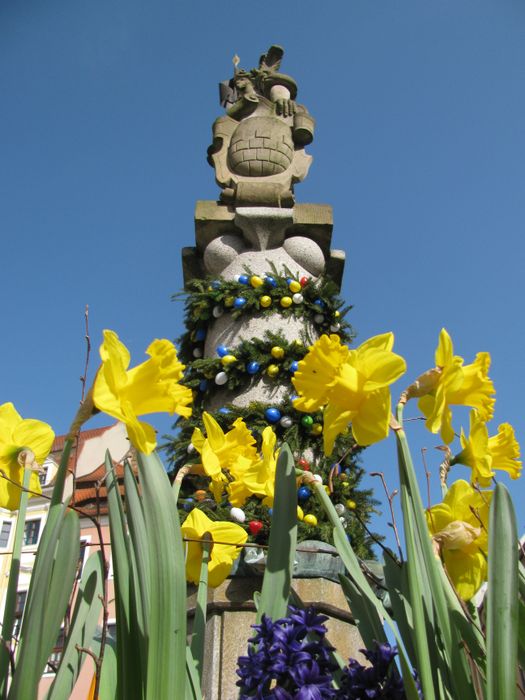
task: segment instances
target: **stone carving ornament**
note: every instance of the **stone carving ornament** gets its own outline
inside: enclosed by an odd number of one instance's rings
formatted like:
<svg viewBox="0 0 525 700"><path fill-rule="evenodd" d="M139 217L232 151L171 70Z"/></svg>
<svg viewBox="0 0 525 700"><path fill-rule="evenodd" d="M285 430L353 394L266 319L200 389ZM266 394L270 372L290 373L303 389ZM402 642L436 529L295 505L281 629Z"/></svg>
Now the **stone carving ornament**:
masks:
<svg viewBox="0 0 525 700"><path fill-rule="evenodd" d="M232 79L221 84L221 102L227 109L226 114L218 118L213 125L213 142L208 151L208 161L215 168L216 180L222 189L221 201L226 204L247 206L294 207L293 185L306 177L312 158L304 152L304 146L313 141L314 121L305 107L296 103L297 85L291 77L278 72L284 51L280 46L271 46L267 53L261 57L258 68L247 71L238 68L238 58L234 59L234 75Z"/></svg>

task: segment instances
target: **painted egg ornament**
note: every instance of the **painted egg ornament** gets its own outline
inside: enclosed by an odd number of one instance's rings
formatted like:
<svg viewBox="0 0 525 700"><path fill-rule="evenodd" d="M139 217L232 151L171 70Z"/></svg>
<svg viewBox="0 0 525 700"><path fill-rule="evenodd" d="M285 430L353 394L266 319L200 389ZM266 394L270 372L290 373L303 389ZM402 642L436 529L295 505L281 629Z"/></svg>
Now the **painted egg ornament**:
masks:
<svg viewBox="0 0 525 700"><path fill-rule="evenodd" d="M288 428L292 426L293 424L293 419L289 416L283 416L280 420L279 422L280 426L284 428Z"/></svg>
<svg viewBox="0 0 525 700"><path fill-rule="evenodd" d="M188 454L193 454L196 450L195 446L190 442L187 447L186 450Z"/></svg>
<svg viewBox="0 0 525 700"><path fill-rule="evenodd" d="M263 308L267 308L271 306L272 301L270 296L264 295L260 298L260 304Z"/></svg>
<svg viewBox="0 0 525 700"><path fill-rule="evenodd" d="M322 434L323 430L322 424L316 423L312 426L312 434L317 435L318 435Z"/></svg>
<svg viewBox="0 0 525 700"><path fill-rule="evenodd" d="M303 509L299 506L297 506L297 518L300 522L301 521L304 519L304 513Z"/></svg>
<svg viewBox="0 0 525 700"><path fill-rule="evenodd" d="M314 315L314 319L315 323L319 324L323 323L325 318L323 314L319 313Z"/></svg>
<svg viewBox="0 0 525 700"><path fill-rule="evenodd" d="M318 521L315 515L313 514L308 514L304 516L303 522L307 523L308 525L315 526L317 525Z"/></svg>
<svg viewBox="0 0 525 700"><path fill-rule="evenodd" d="M277 282L274 277L270 276L266 276L264 282L270 287L274 288L277 286Z"/></svg>
<svg viewBox="0 0 525 700"><path fill-rule="evenodd" d="M230 409L229 409L226 407L222 407L218 409L218 413L222 414L223 415L227 415L230 413Z"/></svg>
<svg viewBox="0 0 525 700"><path fill-rule="evenodd" d="M257 536L257 535L263 528L264 527L262 522L258 520L253 520L248 523L248 528L252 536Z"/></svg>
<svg viewBox="0 0 525 700"><path fill-rule="evenodd" d="M294 304L300 304L302 303L304 299L302 294L298 293L294 293L296 294L293 294L292 300Z"/></svg>
<svg viewBox="0 0 525 700"><path fill-rule="evenodd" d="M200 502L203 500L207 497L207 492L203 489L199 489L194 492L194 499Z"/></svg>
<svg viewBox="0 0 525 700"><path fill-rule="evenodd" d="M249 277L245 274L241 274L243 275L239 275L238 280L239 283L244 285L248 285L249 281Z"/></svg>
<svg viewBox="0 0 525 700"><path fill-rule="evenodd" d="M254 361L250 361L246 366L246 370L248 374L253 375L260 371L260 364Z"/></svg>
<svg viewBox="0 0 525 700"><path fill-rule="evenodd" d="M314 476L313 474L313 479L317 482L321 484L323 483L323 480L321 475L319 474L315 474Z"/></svg>
<svg viewBox="0 0 525 700"><path fill-rule="evenodd" d="M203 356L203 352L202 348L198 347L197 347L192 350L193 357L197 358L197 359L202 357Z"/></svg>
<svg viewBox="0 0 525 700"><path fill-rule="evenodd" d="M220 289L221 285L221 282L218 280L213 280L210 284L211 288L215 290L216 290Z"/></svg>
<svg viewBox="0 0 525 700"><path fill-rule="evenodd" d="M280 369L278 365L272 364L270 364L267 368L266 372L271 378L275 378L279 373Z"/></svg>
<svg viewBox="0 0 525 700"><path fill-rule="evenodd" d="M346 506L351 510L355 510L357 506L356 502L353 500L350 499L346 501Z"/></svg>
<svg viewBox="0 0 525 700"><path fill-rule="evenodd" d="M295 373L297 371L299 362L295 360L291 362L289 370L291 373Z"/></svg>
<svg viewBox="0 0 525 700"><path fill-rule="evenodd" d="M222 365L226 367L227 366L236 362L237 362L237 358L233 355L229 354L225 354L227 355L222 356L221 361Z"/></svg>
<svg viewBox="0 0 525 700"><path fill-rule="evenodd" d="M273 358L277 359L281 359L284 357L285 353L284 349L282 347L278 346L273 346L271 349L271 354Z"/></svg>
<svg viewBox="0 0 525 700"><path fill-rule="evenodd" d="M288 296L285 296L281 298L280 303L281 307L284 308L289 308L292 304L293 303L292 298Z"/></svg>
<svg viewBox="0 0 525 700"><path fill-rule="evenodd" d="M208 381L205 379L204 379L200 381L199 386L199 390L202 392L206 391L208 387Z"/></svg>
<svg viewBox="0 0 525 700"><path fill-rule="evenodd" d="M301 419L301 424L305 427L311 427L313 424L313 419L311 416L307 415L308 416L303 416Z"/></svg>
<svg viewBox="0 0 525 700"><path fill-rule="evenodd" d="M195 506L195 502L193 498L188 498L183 502L183 507L186 512L190 512Z"/></svg>
<svg viewBox="0 0 525 700"><path fill-rule="evenodd" d="M243 523L245 522L246 518L245 512L240 508L236 507L232 507L230 511L230 515L232 519L236 521L236 522Z"/></svg>
<svg viewBox="0 0 525 700"><path fill-rule="evenodd" d="M222 372L217 373L214 380L217 385L221 386L227 383L228 379L228 375L224 371L220 371Z"/></svg>
<svg viewBox="0 0 525 700"><path fill-rule="evenodd" d="M345 510L346 510L344 505L342 503L338 503L335 505L335 509L338 515L341 516L344 514Z"/></svg>
<svg viewBox="0 0 525 700"><path fill-rule="evenodd" d="M219 345L218 347L217 345L216 351L217 355L222 358L223 357L229 354L229 351L227 347L223 345Z"/></svg>
<svg viewBox="0 0 525 700"><path fill-rule="evenodd" d="M262 278L256 275L255 275L250 278L250 284L253 288L257 288L263 285L263 283L264 283Z"/></svg>
<svg viewBox="0 0 525 700"><path fill-rule="evenodd" d="M293 280L288 284L288 286L289 290L293 293L295 293L299 292L302 288L300 282Z"/></svg>
<svg viewBox="0 0 525 700"><path fill-rule="evenodd" d="M301 286L301 287L305 287L308 283L309 282L309 278L305 276L302 276L299 281Z"/></svg>
<svg viewBox="0 0 525 700"><path fill-rule="evenodd" d="M281 413L278 409L274 407L271 407L265 410L265 417L270 423L274 423L278 422L281 418L282 417Z"/></svg>
<svg viewBox="0 0 525 700"><path fill-rule="evenodd" d="M330 331L337 333L341 328L341 324L339 323L335 323L330 326Z"/></svg>
<svg viewBox="0 0 525 700"><path fill-rule="evenodd" d="M214 306L212 312L212 314L214 318L218 318L222 316L224 312L224 309L220 306Z"/></svg>
<svg viewBox="0 0 525 700"><path fill-rule="evenodd" d="M206 336L206 330L203 328L197 328L195 332L195 340L199 342L201 342L205 340Z"/></svg>
<svg viewBox="0 0 525 700"><path fill-rule="evenodd" d="M302 486L298 489L297 493L298 499L301 503L306 501L310 498L312 494L311 490L307 487L306 486Z"/></svg>
<svg viewBox="0 0 525 700"><path fill-rule="evenodd" d="M233 296L228 296L224 298L224 305L228 308L233 307L233 305L235 300Z"/></svg>
<svg viewBox="0 0 525 700"><path fill-rule="evenodd" d="M297 466L301 469L305 471L309 471L310 470L310 466L309 462L306 459L302 458L297 461Z"/></svg>
<svg viewBox="0 0 525 700"><path fill-rule="evenodd" d="M243 297L236 297L233 304L234 308L239 309L243 308L246 304L246 299Z"/></svg>

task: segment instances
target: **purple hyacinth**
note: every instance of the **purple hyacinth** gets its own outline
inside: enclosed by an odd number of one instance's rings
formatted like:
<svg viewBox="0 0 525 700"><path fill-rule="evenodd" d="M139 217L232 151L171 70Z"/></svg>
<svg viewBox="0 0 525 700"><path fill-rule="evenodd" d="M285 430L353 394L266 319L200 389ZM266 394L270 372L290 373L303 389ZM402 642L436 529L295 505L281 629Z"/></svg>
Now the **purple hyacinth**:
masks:
<svg viewBox="0 0 525 700"><path fill-rule="evenodd" d="M302 610L290 608L290 615L275 622L263 615L260 625L254 625L255 634L249 641L248 654L239 658L237 673L239 677L240 696L241 700L253 698L260 700L330 700L336 697L336 691L332 686L332 673L336 667L330 656L332 648L325 639L326 629L324 623L328 617L317 614L313 607Z"/></svg>

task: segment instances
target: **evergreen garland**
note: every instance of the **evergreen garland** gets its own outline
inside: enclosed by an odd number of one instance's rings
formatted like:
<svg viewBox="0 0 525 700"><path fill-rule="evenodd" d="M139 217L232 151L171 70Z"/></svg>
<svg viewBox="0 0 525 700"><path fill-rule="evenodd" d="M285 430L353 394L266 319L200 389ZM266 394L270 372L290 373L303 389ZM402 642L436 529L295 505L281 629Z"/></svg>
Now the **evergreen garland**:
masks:
<svg viewBox="0 0 525 700"><path fill-rule="evenodd" d="M173 297L186 296L185 320L186 332L178 339L180 359L187 365L183 381L194 393L193 415L188 419L178 419L174 426L176 434L167 438L165 446L173 477L183 464L201 460L190 442L195 427L203 430L202 411L207 409L226 433L237 418L242 418L260 446L262 432L269 424L275 430L278 445L286 441L295 457L299 469L311 469L320 475L336 507L356 553L363 558L374 558L372 544L382 538L369 532L367 527L378 503L372 496L372 491L358 489L364 471L359 465L360 448L356 446L349 431L337 438L332 456L328 459L323 452L323 412L306 414L293 408L294 389L291 381L298 362L303 358L314 339L309 337L306 328L298 339L290 342L282 334L267 331L262 338L242 340L234 347L218 347L217 357L202 357L208 324L225 313L230 313L233 320L247 313L251 315L278 313L285 318L291 315L310 321L319 333L337 333L343 342L350 343L354 334L345 316L349 309L338 296L336 284L326 278L314 282L308 279L295 280L288 270L281 277L273 266L268 273L260 277L248 270L236 280L212 279L193 279L188 286L188 290ZM194 507L202 509L212 520L231 520L231 505L225 500L217 504L208 489L208 478L193 475L184 477L179 500L182 517ZM243 408L228 403L214 412L206 408L215 391L223 388L241 393L262 376L265 382L287 387L285 399L270 403L253 402ZM298 483L298 540L315 539L330 543L333 529L314 497ZM242 507L250 542L266 544L272 512L255 496L250 496ZM288 297L290 303L281 304L282 297ZM235 299L243 299L242 304L235 306Z"/></svg>

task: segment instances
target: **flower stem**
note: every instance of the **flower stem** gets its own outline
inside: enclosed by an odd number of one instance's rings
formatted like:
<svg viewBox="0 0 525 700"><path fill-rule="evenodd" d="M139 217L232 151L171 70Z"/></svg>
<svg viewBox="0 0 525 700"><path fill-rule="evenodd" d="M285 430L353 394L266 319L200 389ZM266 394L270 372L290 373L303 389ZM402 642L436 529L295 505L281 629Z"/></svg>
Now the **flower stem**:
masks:
<svg viewBox="0 0 525 700"><path fill-rule="evenodd" d="M193 632L191 646L191 651L197 670L200 679L202 679L206 621L207 605L208 578L208 565L213 542L209 534L206 532L201 541L202 551L202 560L193 627Z"/></svg>
<svg viewBox="0 0 525 700"><path fill-rule="evenodd" d="M31 467L25 467L24 470L19 508L16 523L10 571L6 596L0 648L0 698L4 700L7 692L8 668L13 654L12 641L12 636L15 618L16 600L19 576L27 504L29 496L28 491L32 471Z"/></svg>

